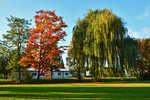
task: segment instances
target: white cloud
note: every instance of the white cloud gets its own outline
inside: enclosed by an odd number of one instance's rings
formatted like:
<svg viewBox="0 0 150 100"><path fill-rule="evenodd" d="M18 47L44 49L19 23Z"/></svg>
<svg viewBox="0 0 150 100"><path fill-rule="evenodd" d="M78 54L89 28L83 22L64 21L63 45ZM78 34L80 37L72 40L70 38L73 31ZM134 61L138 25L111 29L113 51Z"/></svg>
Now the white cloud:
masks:
<svg viewBox="0 0 150 100"><path fill-rule="evenodd" d="M148 28L149 27L145 27L142 29L142 33L146 34L150 34L150 27Z"/></svg>
<svg viewBox="0 0 150 100"><path fill-rule="evenodd" d="M130 30L128 32L131 37L137 38L141 38L141 34L139 32Z"/></svg>
<svg viewBox="0 0 150 100"><path fill-rule="evenodd" d="M146 38L150 36L150 27L145 27L139 31L134 31L130 29L129 30L128 32L129 36L136 38Z"/></svg>
<svg viewBox="0 0 150 100"><path fill-rule="evenodd" d="M145 13L136 17L139 19L144 19L148 17L149 16L149 12L145 12Z"/></svg>
<svg viewBox="0 0 150 100"><path fill-rule="evenodd" d="M134 17L141 20L147 18L150 14L150 7L146 7L144 13L140 15Z"/></svg>

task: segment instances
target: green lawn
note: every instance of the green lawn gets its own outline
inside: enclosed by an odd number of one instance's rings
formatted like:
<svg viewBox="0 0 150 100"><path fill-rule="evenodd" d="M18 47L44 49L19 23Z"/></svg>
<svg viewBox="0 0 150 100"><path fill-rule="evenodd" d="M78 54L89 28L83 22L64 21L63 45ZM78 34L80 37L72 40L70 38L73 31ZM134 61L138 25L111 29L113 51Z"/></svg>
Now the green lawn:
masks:
<svg viewBox="0 0 150 100"><path fill-rule="evenodd" d="M45 84L30 84L16 85L12 84L4 85L0 85L0 100L29 100L27 99L34 100L38 100L57 99L61 100L64 99L70 100L73 99L82 99L86 100L88 99L97 100L101 99L106 100L144 100L150 100L150 83L148 82L139 83L141 82L135 83L120 83L112 82L114 83L104 82L106 83L100 82L93 82L91 83L69 83Z"/></svg>

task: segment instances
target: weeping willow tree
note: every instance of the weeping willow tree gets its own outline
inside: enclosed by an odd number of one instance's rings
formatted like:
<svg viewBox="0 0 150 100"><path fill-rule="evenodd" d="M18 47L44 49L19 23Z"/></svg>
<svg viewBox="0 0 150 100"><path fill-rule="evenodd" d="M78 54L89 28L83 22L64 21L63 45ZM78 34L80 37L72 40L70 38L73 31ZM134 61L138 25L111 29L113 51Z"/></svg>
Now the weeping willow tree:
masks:
<svg viewBox="0 0 150 100"><path fill-rule="evenodd" d="M72 61L76 62L73 64L79 71L79 69L83 69L91 72L93 77L98 81L100 81L103 76L106 65L107 62L108 66L108 69L111 74L111 76L115 76L118 72L119 76L123 76L125 73L126 67L130 65L135 65L135 62L131 63L129 58L129 55L133 57L134 58L130 58L135 60L134 53L136 49L136 48L131 45L126 44L125 39L126 37L127 39L127 30L123 21L121 17L116 16L111 10L105 9L101 10L97 9L95 10L90 10L87 14L82 20L78 20L76 25L73 30L73 35L71 45L68 52L68 58L72 59ZM130 46L130 48L128 48L133 50L133 53L132 51L128 53L124 52L127 50L125 46ZM69 54L73 53L72 54L72 55Z"/></svg>
<svg viewBox="0 0 150 100"><path fill-rule="evenodd" d="M123 44L123 40L126 35L126 33L127 29L124 27L124 23L120 17L118 17L114 14L113 14L111 10L104 9L102 10L98 10L92 11L91 9L85 18L88 23L87 32L86 30L86 35L84 43L86 44L84 48L85 50L85 54L88 55L90 60L88 61L91 63L88 63L90 67L92 74L96 79L97 80L101 80L101 78L103 75L103 71L106 63L108 63L109 70L113 72L113 76L116 70L123 72L123 56L121 53L121 45Z"/></svg>

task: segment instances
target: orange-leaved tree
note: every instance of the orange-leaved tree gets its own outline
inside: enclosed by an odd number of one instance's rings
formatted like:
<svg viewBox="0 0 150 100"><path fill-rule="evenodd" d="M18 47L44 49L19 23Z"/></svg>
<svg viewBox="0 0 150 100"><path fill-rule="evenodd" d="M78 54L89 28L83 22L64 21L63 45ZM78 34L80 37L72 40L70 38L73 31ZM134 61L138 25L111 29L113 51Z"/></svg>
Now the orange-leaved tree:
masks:
<svg viewBox="0 0 150 100"><path fill-rule="evenodd" d="M65 46L58 46L58 42L62 40L63 42L66 35L65 31L61 30L66 27L68 26L63 22L62 17L60 17L56 16L55 11L47 11L39 10L41 11L37 11L35 17L36 28L32 28L30 31L29 41L27 45L25 50L26 54L20 61L19 64L20 64L25 67L29 65L34 68L38 71L37 82L39 82L39 79L41 72L45 73L45 77L51 79L51 66L54 65L59 66L61 67L62 65L54 59L64 52L63 51Z"/></svg>
<svg viewBox="0 0 150 100"><path fill-rule="evenodd" d="M150 38L146 38L141 40L139 39L137 40L139 45L138 48L138 54L139 52L138 56L139 54L137 65L137 67L140 73L140 78L143 80L149 80L150 78Z"/></svg>

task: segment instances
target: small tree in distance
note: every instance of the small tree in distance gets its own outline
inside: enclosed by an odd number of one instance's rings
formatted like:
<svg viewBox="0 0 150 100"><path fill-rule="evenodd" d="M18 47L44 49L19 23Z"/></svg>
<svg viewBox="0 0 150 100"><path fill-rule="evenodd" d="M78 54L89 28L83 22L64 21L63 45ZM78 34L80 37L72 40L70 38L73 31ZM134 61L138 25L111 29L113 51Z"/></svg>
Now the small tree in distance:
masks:
<svg viewBox="0 0 150 100"><path fill-rule="evenodd" d="M62 17L60 17L56 16L55 11L45 11L41 10L36 12L37 14L35 17L36 28L32 28L32 30L30 30L30 34L27 46L25 52L26 52L26 56L21 59L19 63L25 67L29 65L39 71L38 72L37 82L39 82L40 75L40 71L41 72L45 73L45 77L48 77L48 79L51 79L51 66L55 65L60 67L63 65L61 64L54 59L59 56L60 53L63 53L63 48L66 46L58 46L58 42L61 40L65 41L64 40L64 38L66 35L65 31L64 31L61 29L67 27L67 25L63 22Z"/></svg>

